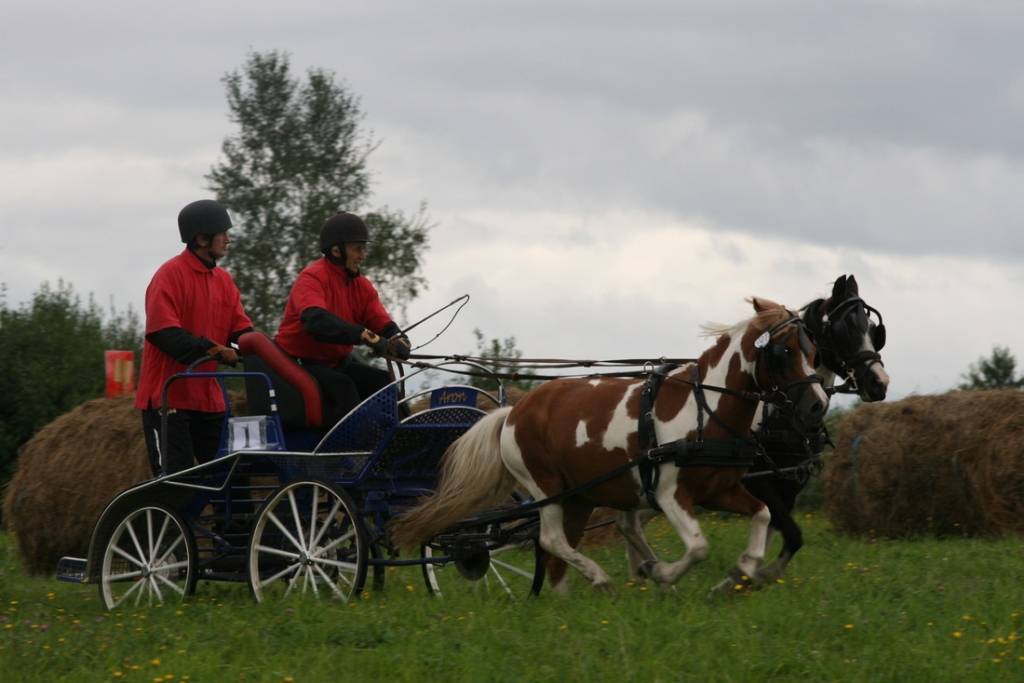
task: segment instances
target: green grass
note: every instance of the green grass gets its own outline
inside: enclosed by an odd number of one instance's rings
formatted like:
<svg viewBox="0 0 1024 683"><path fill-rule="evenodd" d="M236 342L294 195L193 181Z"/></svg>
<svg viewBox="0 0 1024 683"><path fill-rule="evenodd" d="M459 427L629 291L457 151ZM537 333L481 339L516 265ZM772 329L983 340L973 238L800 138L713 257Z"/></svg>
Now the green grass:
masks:
<svg viewBox="0 0 1024 683"><path fill-rule="evenodd" d="M428 596L416 570L392 571L385 591L347 605L308 600L256 605L244 585L200 583L196 596L188 603L107 613L101 607L95 586L77 586L21 575L9 537L0 536L0 677L4 682L48 680L89 681L332 681L336 680L593 681L1024 681L1024 590L1020 539L962 539L872 542L835 536L818 514L802 516L807 543L782 584L716 601L706 599L706 589L722 577L744 545L747 523L705 514L701 520L712 543L712 556L668 591L625 583L625 563L619 548L591 553L621 582L614 594L595 594L577 581L571 599L551 596L515 603L460 594L440 600ZM673 558L681 547L662 519L648 527L660 555Z"/></svg>

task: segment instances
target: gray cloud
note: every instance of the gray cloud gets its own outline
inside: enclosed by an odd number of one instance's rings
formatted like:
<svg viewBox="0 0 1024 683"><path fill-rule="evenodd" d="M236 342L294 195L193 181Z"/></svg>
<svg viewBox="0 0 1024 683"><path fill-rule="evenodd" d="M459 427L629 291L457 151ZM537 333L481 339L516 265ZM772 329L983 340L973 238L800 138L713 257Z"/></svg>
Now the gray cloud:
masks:
<svg viewBox="0 0 1024 683"><path fill-rule="evenodd" d="M204 179L229 128L220 77L243 62L247 49L291 51L296 72L313 65L335 70L363 99L367 126L382 143L370 163L376 171L376 202L412 210L425 198L438 224L427 266L436 294L474 292L477 323L492 335L518 334L534 352L651 352L608 332L660 320L650 339L693 350L696 324L764 286L801 302L839 273L854 270L887 294L897 286L907 292L886 302L894 314L942 324L941 304L887 271L910 267L912 275L971 311L975 340L960 336L946 363L894 341L894 353L924 389L950 385L950 367L964 366L1007 329L1005 310L973 305L984 293L983 276L991 270L1001 306L1024 295L1020 270L1024 134L1017 124L1024 109L1024 69L1019 44L1024 8L1017 2L715 2L431 2L355 3L187 2L143 7L125 0L89 5L17 0L4 5L0 46L0 280L8 282L14 302L23 299L45 278L65 277L82 290L137 303L155 266L178 250L173 219L180 205L205 194ZM534 292L519 301L497 287L493 270L508 258L545 260L545 252L588 263L599 273L581 281L545 280L552 291L542 303ZM621 271L654 271L650 280L606 269L624 241L644 242ZM696 263L660 258L673 231L690 230L691 244L675 246L684 257L701 254ZM952 272L973 275L963 292L947 282ZM711 295L700 283L718 279L728 296ZM621 279L622 293L591 281ZM578 335L550 335L548 327L577 329ZM716 264L713 272L698 271L701 260Z"/></svg>

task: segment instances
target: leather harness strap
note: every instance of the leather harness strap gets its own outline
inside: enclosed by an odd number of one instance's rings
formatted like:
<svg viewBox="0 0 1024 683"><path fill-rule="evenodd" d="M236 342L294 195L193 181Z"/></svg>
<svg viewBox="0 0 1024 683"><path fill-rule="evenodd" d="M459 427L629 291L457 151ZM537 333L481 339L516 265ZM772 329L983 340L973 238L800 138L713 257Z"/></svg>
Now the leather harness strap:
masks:
<svg viewBox="0 0 1024 683"><path fill-rule="evenodd" d="M658 393L668 374L678 366L667 364L659 367L649 374L641 394L638 439L641 452L637 465L641 481L642 493L653 510L662 511L655 496L660 478L660 465L670 461L677 467L725 467L750 468L763 449L756 440L736 436L732 439L704 439L704 413L730 433L734 433L709 407L699 375L699 367L694 363L692 385L697 404L697 438L693 442L684 438L658 445L654 425L654 406Z"/></svg>

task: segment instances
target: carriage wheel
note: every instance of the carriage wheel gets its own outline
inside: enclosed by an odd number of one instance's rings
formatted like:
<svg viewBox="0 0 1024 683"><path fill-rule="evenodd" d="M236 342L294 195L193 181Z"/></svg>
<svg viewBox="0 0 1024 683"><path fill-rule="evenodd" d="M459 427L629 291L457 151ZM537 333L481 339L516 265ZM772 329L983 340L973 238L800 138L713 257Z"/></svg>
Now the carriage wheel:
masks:
<svg viewBox="0 0 1024 683"><path fill-rule="evenodd" d="M426 562L422 569L425 582L429 593L441 597L464 592L482 596L500 596L520 598L539 594L545 577L544 553L537 540L529 540L522 543L500 547L489 551L483 550L470 558L439 564ZM421 556L424 560L445 555L444 549L425 545L421 548Z"/></svg>
<svg viewBox="0 0 1024 683"><path fill-rule="evenodd" d="M166 601L180 600L194 592L197 575L195 541L189 528L175 511L160 505L149 505L133 510L118 524L109 538L104 549L99 586L101 598L109 611L121 606L134 606L160 604Z"/></svg>
<svg viewBox="0 0 1024 683"><path fill-rule="evenodd" d="M342 490L320 481L304 480L287 484L272 495L261 508L250 541L248 555L248 579L256 601L298 594L336 598L346 601L362 592L367 570L368 550L363 527L351 498Z"/></svg>

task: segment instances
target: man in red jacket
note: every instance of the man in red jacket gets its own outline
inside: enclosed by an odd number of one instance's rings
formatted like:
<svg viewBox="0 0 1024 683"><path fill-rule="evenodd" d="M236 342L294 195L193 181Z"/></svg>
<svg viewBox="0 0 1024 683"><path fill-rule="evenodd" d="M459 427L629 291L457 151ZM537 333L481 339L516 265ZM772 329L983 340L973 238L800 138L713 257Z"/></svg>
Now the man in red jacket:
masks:
<svg viewBox="0 0 1024 683"><path fill-rule="evenodd" d="M299 275L291 290L275 340L286 352L297 359L317 380L328 402L333 405L332 418L343 416L361 401L390 382L387 372L358 362L350 355L355 344L366 344L377 353L405 360L409 357L410 343L384 307L374 286L360 271L369 238L367 226L359 216L340 211L324 223L320 236L320 248L324 256L307 266Z"/></svg>
<svg viewBox="0 0 1024 683"><path fill-rule="evenodd" d="M162 451L160 440L160 409L164 382L172 375L183 371L187 365L203 357L211 357L211 362L197 367L199 371L216 371L215 359L234 365L239 356L229 345L241 334L252 329L252 323L242 308L239 291L229 274L215 265L225 254L230 241L227 231L233 225L226 210L214 200L199 200L184 207L178 215L179 234L187 248L159 268L148 286L145 299L146 321L142 366L134 405L141 410L146 442L154 475L173 473L212 459L217 453L226 409L219 383L213 379L176 380L171 386L167 399L168 416L166 453Z"/></svg>

